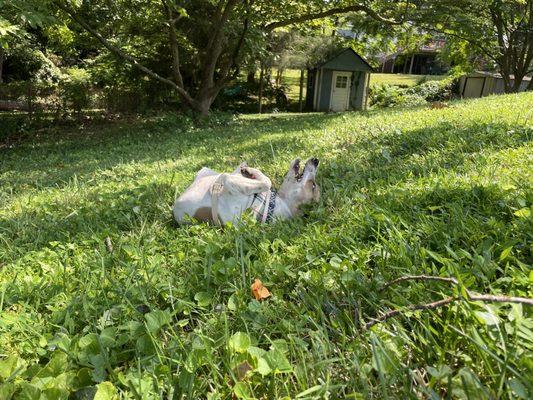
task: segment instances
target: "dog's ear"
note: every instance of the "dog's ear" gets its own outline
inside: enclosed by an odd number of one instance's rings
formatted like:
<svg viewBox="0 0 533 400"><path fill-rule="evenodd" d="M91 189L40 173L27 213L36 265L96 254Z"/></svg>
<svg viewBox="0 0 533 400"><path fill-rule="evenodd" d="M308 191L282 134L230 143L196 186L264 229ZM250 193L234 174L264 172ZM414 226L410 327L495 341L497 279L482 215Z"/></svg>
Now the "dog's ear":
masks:
<svg viewBox="0 0 533 400"><path fill-rule="evenodd" d="M301 159L297 158L290 162L290 164L289 169L286 175L286 179L289 178L296 178L300 173L300 160Z"/></svg>

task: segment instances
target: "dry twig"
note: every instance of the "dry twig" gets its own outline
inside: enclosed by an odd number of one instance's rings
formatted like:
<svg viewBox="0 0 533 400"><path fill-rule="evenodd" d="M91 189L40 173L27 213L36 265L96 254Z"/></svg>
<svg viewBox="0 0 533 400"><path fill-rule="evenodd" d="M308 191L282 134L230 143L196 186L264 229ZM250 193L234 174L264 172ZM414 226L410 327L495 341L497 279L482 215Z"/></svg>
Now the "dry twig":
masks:
<svg viewBox="0 0 533 400"><path fill-rule="evenodd" d="M401 310L393 310L389 311L383 315L368 322L364 326L365 330L377 324L406 312L422 310L430 310L442 307L456 301L465 300L461 297L449 297L435 302L411 305ZM466 300L471 301L510 303L518 303L533 306L533 299L529 298L506 296L502 296L483 294L477 294L465 289L467 296ZM424 275L408 275L396 279L386 283L379 291L382 291L393 285L401 282L413 280L422 281L441 281L458 285L460 283L454 278L443 277Z"/></svg>

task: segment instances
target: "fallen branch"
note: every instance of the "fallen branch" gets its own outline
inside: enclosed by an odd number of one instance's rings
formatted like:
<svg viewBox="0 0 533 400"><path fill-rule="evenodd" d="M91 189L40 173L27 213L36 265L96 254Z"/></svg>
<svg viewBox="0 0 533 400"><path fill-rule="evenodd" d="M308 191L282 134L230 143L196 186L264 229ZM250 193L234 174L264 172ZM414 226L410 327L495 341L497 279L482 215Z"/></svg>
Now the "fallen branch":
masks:
<svg viewBox="0 0 533 400"><path fill-rule="evenodd" d="M395 284L405 281L412 280L422 280L426 281L427 280L440 281L449 282L458 285L458 281L454 278L443 277L424 275L408 275L393 280L387 283L379 290L380 292Z"/></svg>
<svg viewBox="0 0 533 400"><path fill-rule="evenodd" d="M406 309L400 310L392 310L377 318L365 324L364 329L366 330L375 325L382 322L399 315L407 311L426 310L435 309L451 303L459 299L452 296L444 299L430 303L418 304L408 306Z"/></svg>
<svg viewBox="0 0 533 400"><path fill-rule="evenodd" d="M377 324L402 314L406 312L424 310L433 310L457 301L465 300L463 297L448 297L441 300L429 303L417 304L411 305L401 310L393 310L389 311L383 315L368 322L364 325L364 329L366 330ZM467 301L473 301L507 303L518 303L533 306L533 299L520 297L491 295L485 294L475 294L466 289ZM386 283L380 290L380 292L391 286L400 282L413 280L424 281L441 281L451 283L454 285L459 285L459 282L454 278L423 275L408 275L396 279Z"/></svg>

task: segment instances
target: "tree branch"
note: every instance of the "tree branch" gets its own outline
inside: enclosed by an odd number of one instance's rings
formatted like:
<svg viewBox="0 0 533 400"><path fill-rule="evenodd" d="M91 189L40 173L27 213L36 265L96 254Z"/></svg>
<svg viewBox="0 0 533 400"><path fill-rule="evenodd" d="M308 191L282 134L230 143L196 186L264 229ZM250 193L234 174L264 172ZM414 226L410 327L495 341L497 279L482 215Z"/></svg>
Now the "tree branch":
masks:
<svg viewBox="0 0 533 400"><path fill-rule="evenodd" d="M377 21L393 25L399 25L404 22L405 14L401 21L391 20L383 17L371 8L362 4L358 5L355 5L343 7L337 7L327 10L315 13L308 14L279 21L269 23L264 26L264 30L271 31L277 28L308 21L323 18L334 15L352 12L363 12L365 13Z"/></svg>
<svg viewBox="0 0 533 400"><path fill-rule="evenodd" d="M454 296L456 297L448 297L444 299L429 303L410 305L401 310L393 310L389 311L383 315L368 322L364 326L365 331L375 325L402 314L409 311L430 310L442 307L453 302L464 300L462 297ZM524 304L529 306L533 306L533 299L529 298L506 296L500 296L484 294L475 294L465 289L467 296L466 300L473 301L507 303L515 303ZM460 283L454 278L443 277L423 275L408 275L396 279L386 283L380 290L380 292L393 285L401 282L414 280L421 281L441 281L457 285Z"/></svg>
<svg viewBox="0 0 533 400"><path fill-rule="evenodd" d="M387 283L379 290L380 292L395 284L405 281L412 280L417 280L428 281L428 280L448 282L457 285L460 283L454 278L434 276L424 275L408 275L393 280Z"/></svg>
<svg viewBox="0 0 533 400"><path fill-rule="evenodd" d="M233 52L225 68L224 67L221 74L222 76L215 86L218 88L221 88L229 81L236 78L240 70L237 61L241 50L244 44L247 31L249 27L249 18L248 13L244 20L243 25L243 29ZM234 73L229 75L230 68L235 68Z"/></svg>
<svg viewBox="0 0 533 400"><path fill-rule="evenodd" d="M174 82L161 76L138 62L135 58L121 50L121 49L114 45L104 38L94 29L81 18L67 6L58 1L52 1L56 6L63 11L73 20L93 36L105 47L114 54L127 61L133 66L137 68L153 78L174 88L181 97L190 104L194 101L188 92Z"/></svg>
<svg viewBox="0 0 533 400"><path fill-rule="evenodd" d="M214 74L218 60L219 60L222 50L223 31L223 27L227 20L235 5L238 0L228 0L215 26L213 34L209 40L204 57L206 62L204 66L202 84L200 91L208 91L213 90L214 82ZM218 9L221 7L222 1L220 1Z"/></svg>
<svg viewBox="0 0 533 400"><path fill-rule="evenodd" d="M168 19L168 24L169 38L172 56L172 67L175 80L177 85L183 88L183 80L180 69L179 46L176 33L175 24L181 17L180 16L173 18L172 10L168 6L165 0L161 0L164 8L167 13Z"/></svg>
<svg viewBox="0 0 533 400"><path fill-rule="evenodd" d="M366 330L379 323L381 323L391 318L401 315L407 311L425 310L429 310L438 308L451 303L459 299L452 296L444 299L437 301L429 303L410 305L406 309L402 310L392 310L379 317L372 320L368 322L364 325L364 329Z"/></svg>

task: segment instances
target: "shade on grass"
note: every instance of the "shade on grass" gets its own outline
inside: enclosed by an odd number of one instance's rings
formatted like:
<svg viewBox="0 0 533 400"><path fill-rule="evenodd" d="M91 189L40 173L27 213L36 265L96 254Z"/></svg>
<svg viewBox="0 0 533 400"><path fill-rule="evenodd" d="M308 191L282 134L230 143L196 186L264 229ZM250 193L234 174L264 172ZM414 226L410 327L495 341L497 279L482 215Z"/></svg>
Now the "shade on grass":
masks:
<svg viewBox="0 0 533 400"><path fill-rule="evenodd" d="M0 399L12 393L41 393L58 398L74 393L124 394L132 398L160 398L176 392L178 398L279 398L285 396L345 398L452 397L464 398L531 397L532 310L516 305L459 302L433 311L406 313L363 332L360 325L389 310L460 294L462 286L473 292L531 296L532 112L533 94L527 93L453 103L450 108L372 111L367 113L250 115L231 119L215 117L201 129L183 117L167 116L74 129L58 127L0 154ZM279 186L291 158L312 156L321 160L318 178L324 198L305 218L266 226L253 223L222 229L201 225L176 227L171 220L170 205L203 165L229 171L243 159L263 170ZM425 274L457 278L459 289L439 282L405 282L380 293L379 289L386 281L408 274ZM273 295L261 303L255 300L249 287L258 277ZM110 253L104 238L109 237L114 249Z"/></svg>

